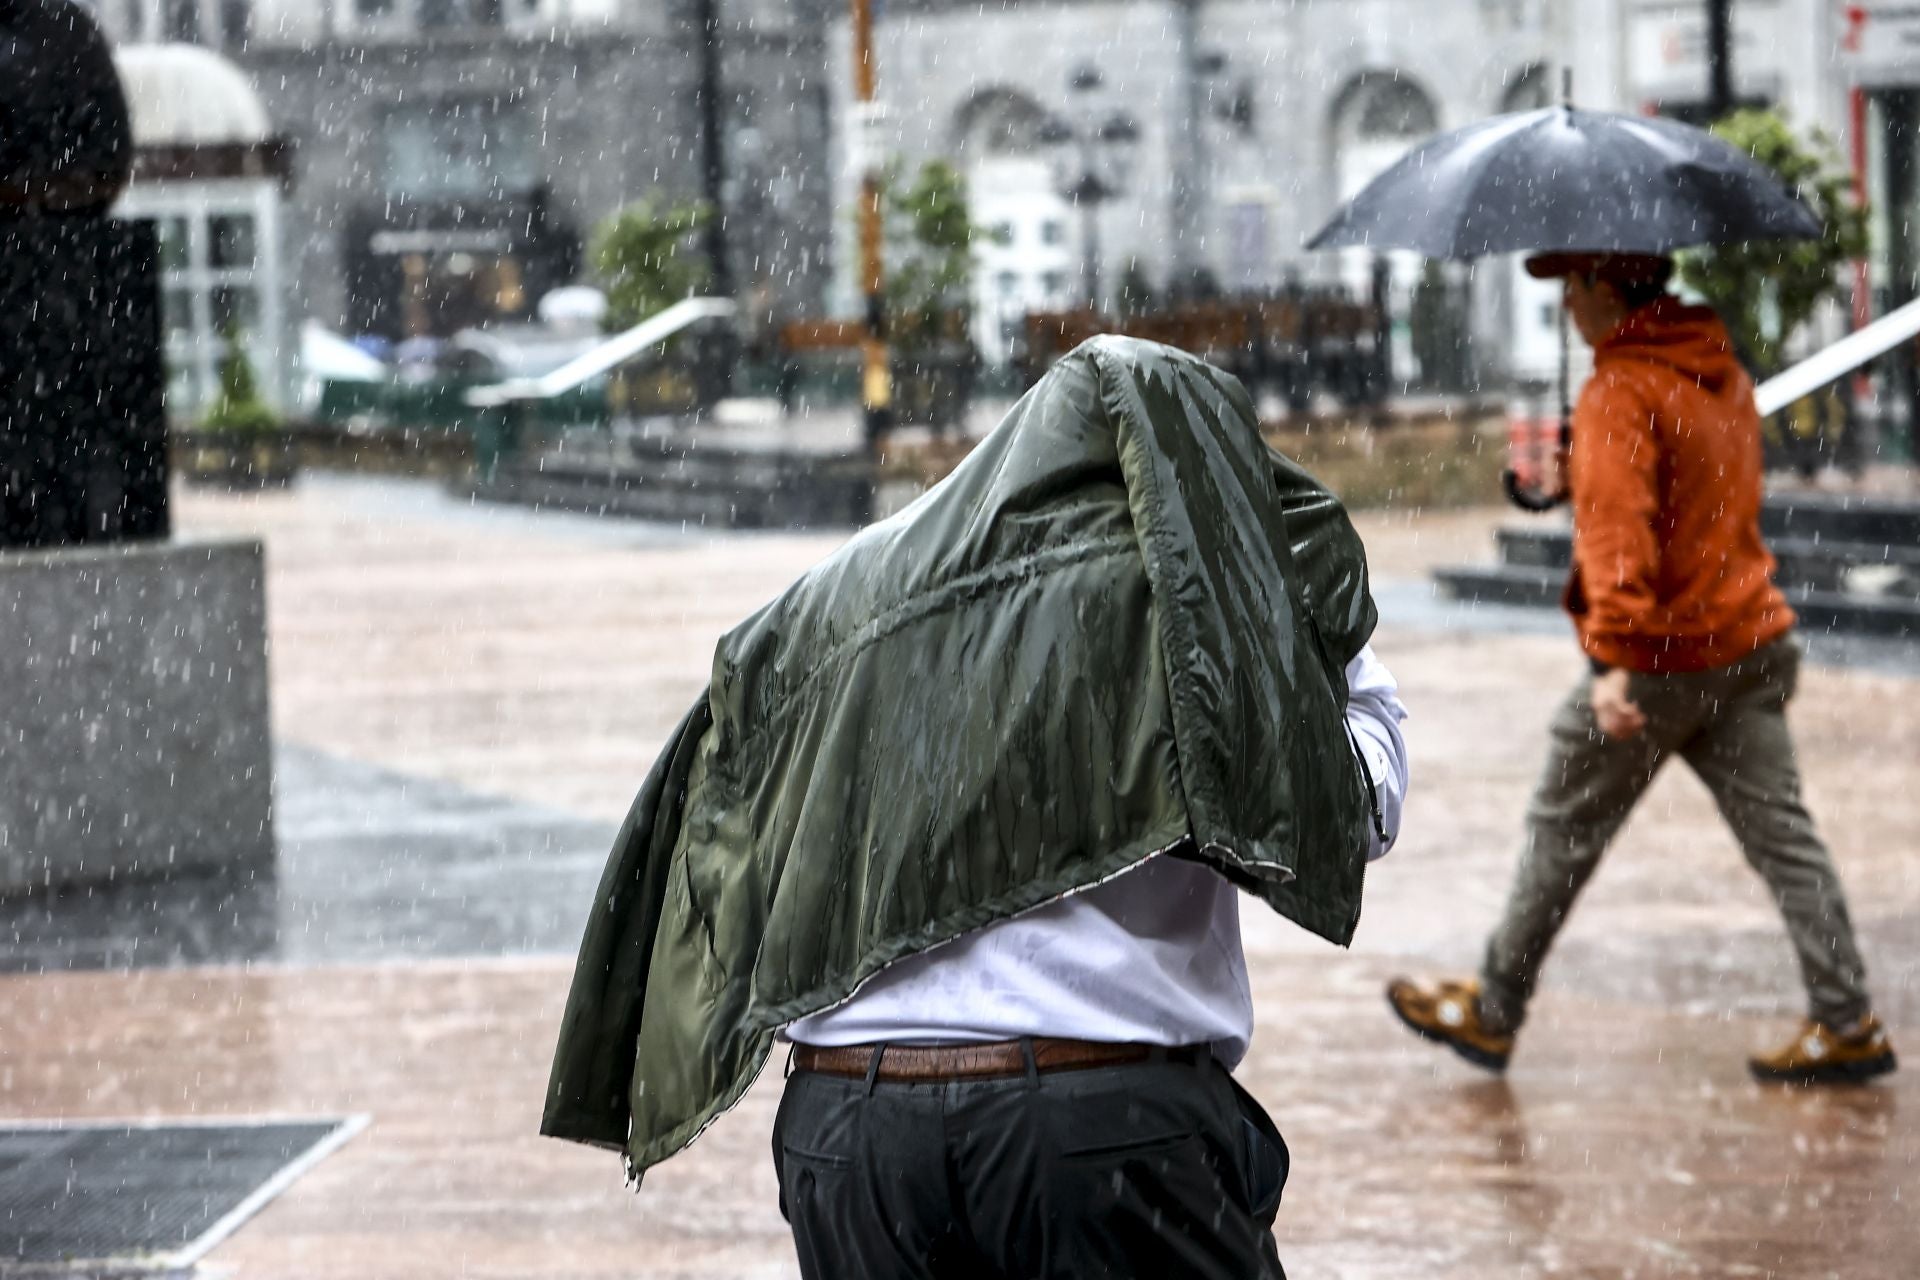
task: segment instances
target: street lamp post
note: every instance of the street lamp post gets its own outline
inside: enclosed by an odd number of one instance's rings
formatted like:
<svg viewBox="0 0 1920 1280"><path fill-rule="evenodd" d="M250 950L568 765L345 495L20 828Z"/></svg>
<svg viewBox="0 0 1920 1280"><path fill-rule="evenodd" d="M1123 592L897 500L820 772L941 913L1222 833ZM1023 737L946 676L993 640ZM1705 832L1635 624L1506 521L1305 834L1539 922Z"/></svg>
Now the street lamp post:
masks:
<svg viewBox="0 0 1920 1280"><path fill-rule="evenodd" d="M715 296L732 298L736 292L727 239L728 211L726 200L726 144L719 0L695 0L694 17L699 30L698 49L702 187L707 207L703 241L709 269L708 291ZM703 340L697 352L700 403L707 407L730 394L735 360L737 355L735 332L730 328Z"/></svg>
<svg viewBox="0 0 1920 1280"><path fill-rule="evenodd" d="M1199 0L1173 0L1173 28L1178 89L1175 94L1174 147L1170 158L1169 209L1173 234L1169 275L1173 293L1182 294L1201 270L1200 238L1204 233L1208 174L1202 114L1204 90L1199 47Z"/></svg>
<svg viewBox="0 0 1920 1280"><path fill-rule="evenodd" d="M1054 117L1042 128L1042 141L1053 146L1071 148L1071 160L1058 175L1060 195L1079 211L1082 224L1082 271L1088 308L1098 310L1102 302L1099 210L1104 204L1118 195L1139 133L1138 125L1122 110L1101 117L1100 105L1094 98L1105 85L1100 70L1090 65L1077 69L1068 80L1072 119Z"/></svg>
<svg viewBox="0 0 1920 1280"><path fill-rule="evenodd" d="M727 217L724 203L726 159L722 99L721 35L718 0L696 0L694 16L698 29L699 101L701 140L702 189L708 206L704 237L712 294L724 297L732 296L733 288L727 243Z"/></svg>
<svg viewBox="0 0 1920 1280"><path fill-rule="evenodd" d="M881 159L878 142L879 115L873 45L873 0L851 0L856 143L859 157L861 184L858 208L861 287L865 305L862 350L863 433L868 449L876 453L892 424L892 388L884 289Z"/></svg>
<svg viewBox="0 0 1920 1280"><path fill-rule="evenodd" d="M1731 0L1707 0L1707 45L1709 72L1708 111L1711 121L1722 120L1734 107L1734 94L1732 68Z"/></svg>

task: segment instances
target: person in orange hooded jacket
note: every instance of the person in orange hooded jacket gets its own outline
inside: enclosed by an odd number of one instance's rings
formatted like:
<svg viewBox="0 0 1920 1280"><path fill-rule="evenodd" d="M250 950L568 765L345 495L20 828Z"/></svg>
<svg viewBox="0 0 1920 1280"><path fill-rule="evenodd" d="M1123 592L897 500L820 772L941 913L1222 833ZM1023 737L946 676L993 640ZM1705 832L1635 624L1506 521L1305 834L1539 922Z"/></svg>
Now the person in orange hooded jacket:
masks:
<svg viewBox="0 0 1920 1280"><path fill-rule="evenodd" d="M1572 570L1563 599L1593 672L1565 701L1552 724L1550 758L1528 809L1528 836L1514 886L1477 980L1390 983L1388 1000L1405 1025L1483 1067L1504 1070L1547 950L1606 847L1665 760L1677 754L1702 778L1782 913L1809 993L1810 1017L1789 1043L1748 1063L1757 1078L1810 1084L1864 1079L1894 1070L1895 1054L1866 992L1864 969L1838 876L1801 800L1799 773L1784 713L1795 687L1800 656L1794 613L1772 580L1775 564L1761 537L1762 451L1753 387L1718 316L1666 292L1672 260L1649 255L1551 254L1528 260L1531 275L1564 279L1565 306L1580 334L1594 349L1594 370L1574 410L1569 477L1574 526Z"/></svg>

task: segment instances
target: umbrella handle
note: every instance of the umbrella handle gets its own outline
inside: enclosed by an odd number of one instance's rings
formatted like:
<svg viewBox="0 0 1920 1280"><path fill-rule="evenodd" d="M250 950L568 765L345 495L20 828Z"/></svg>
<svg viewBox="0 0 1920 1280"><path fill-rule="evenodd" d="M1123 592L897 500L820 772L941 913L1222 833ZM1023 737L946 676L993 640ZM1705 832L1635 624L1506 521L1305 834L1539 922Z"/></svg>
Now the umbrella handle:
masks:
<svg viewBox="0 0 1920 1280"><path fill-rule="evenodd" d="M1569 317L1563 301L1557 316L1558 355L1557 386L1560 405L1560 418L1557 441L1562 459L1570 451L1572 438L1572 414L1570 388L1570 360ZM1566 503L1570 496L1562 471L1560 488L1553 492L1532 490L1524 486L1515 470L1509 467L1502 472L1502 487L1509 502L1519 509L1533 513L1550 511ZM1563 90L1567 100L1562 103L1570 108L1571 72L1565 74Z"/></svg>
<svg viewBox="0 0 1920 1280"><path fill-rule="evenodd" d="M1502 472L1502 486L1506 496L1512 505L1522 510L1535 513L1550 511L1567 502L1570 495L1564 490L1551 494L1533 491L1523 487L1516 472L1509 468Z"/></svg>

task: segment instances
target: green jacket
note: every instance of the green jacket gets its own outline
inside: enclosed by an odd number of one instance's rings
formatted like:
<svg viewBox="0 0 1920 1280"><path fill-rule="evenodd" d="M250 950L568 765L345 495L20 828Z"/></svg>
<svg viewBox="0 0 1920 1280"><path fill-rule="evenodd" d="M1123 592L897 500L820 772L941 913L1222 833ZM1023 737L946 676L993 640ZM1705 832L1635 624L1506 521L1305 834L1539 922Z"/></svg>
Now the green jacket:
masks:
<svg viewBox="0 0 1920 1280"><path fill-rule="evenodd" d="M1224 372L1166 346L1112 337L1089 340L1057 365L948 479L900 514L863 531L719 643L710 687L681 723L644 784L617 841L590 917L558 1043L542 1132L625 1150L634 1177L685 1146L751 1085L783 1024L841 1001L889 963L1098 882L1165 851L1202 860L1311 931L1344 945L1357 923L1372 795L1344 727L1344 668L1374 627L1363 549L1337 499L1265 444L1245 389Z"/></svg>

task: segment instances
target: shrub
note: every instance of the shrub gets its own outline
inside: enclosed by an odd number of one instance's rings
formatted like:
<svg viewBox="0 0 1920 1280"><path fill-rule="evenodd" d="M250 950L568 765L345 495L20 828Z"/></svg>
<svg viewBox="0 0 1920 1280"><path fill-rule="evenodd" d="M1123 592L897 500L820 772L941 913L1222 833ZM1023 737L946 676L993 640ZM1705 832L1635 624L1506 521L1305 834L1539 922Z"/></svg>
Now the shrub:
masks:
<svg viewBox="0 0 1920 1280"><path fill-rule="evenodd" d="M625 206L606 219L595 233L590 253L593 268L606 290L608 305L603 324L609 333L629 329L670 306L698 293L709 280L710 268L693 238L706 225L711 213L703 203L665 204L648 199Z"/></svg>
<svg viewBox="0 0 1920 1280"><path fill-rule="evenodd" d="M238 435L253 435L269 433L280 428L279 416L260 394L256 376L246 351L243 335L235 324L230 321L221 330L224 349L219 368L219 390L202 420L202 428L211 432Z"/></svg>
<svg viewBox="0 0 1920 1280"><path fill-rule="evenodd" d="M1825 229L1820 239L1803 241L1757 241L1691 250L1679 255L1679 281L1701 295L1723 317L1738 348L1758 376L1766 377L1783 367L1785 346L1823 301L1843 287L1838 267L1863 255L1867 248L1867 214L1863 203L1856 203L1852 176L1843 168L1830 140L1816 129L1804 142L1777 111L1741 109L1712 126L1715 133L1771 169L1810 207Z"/></svg>

